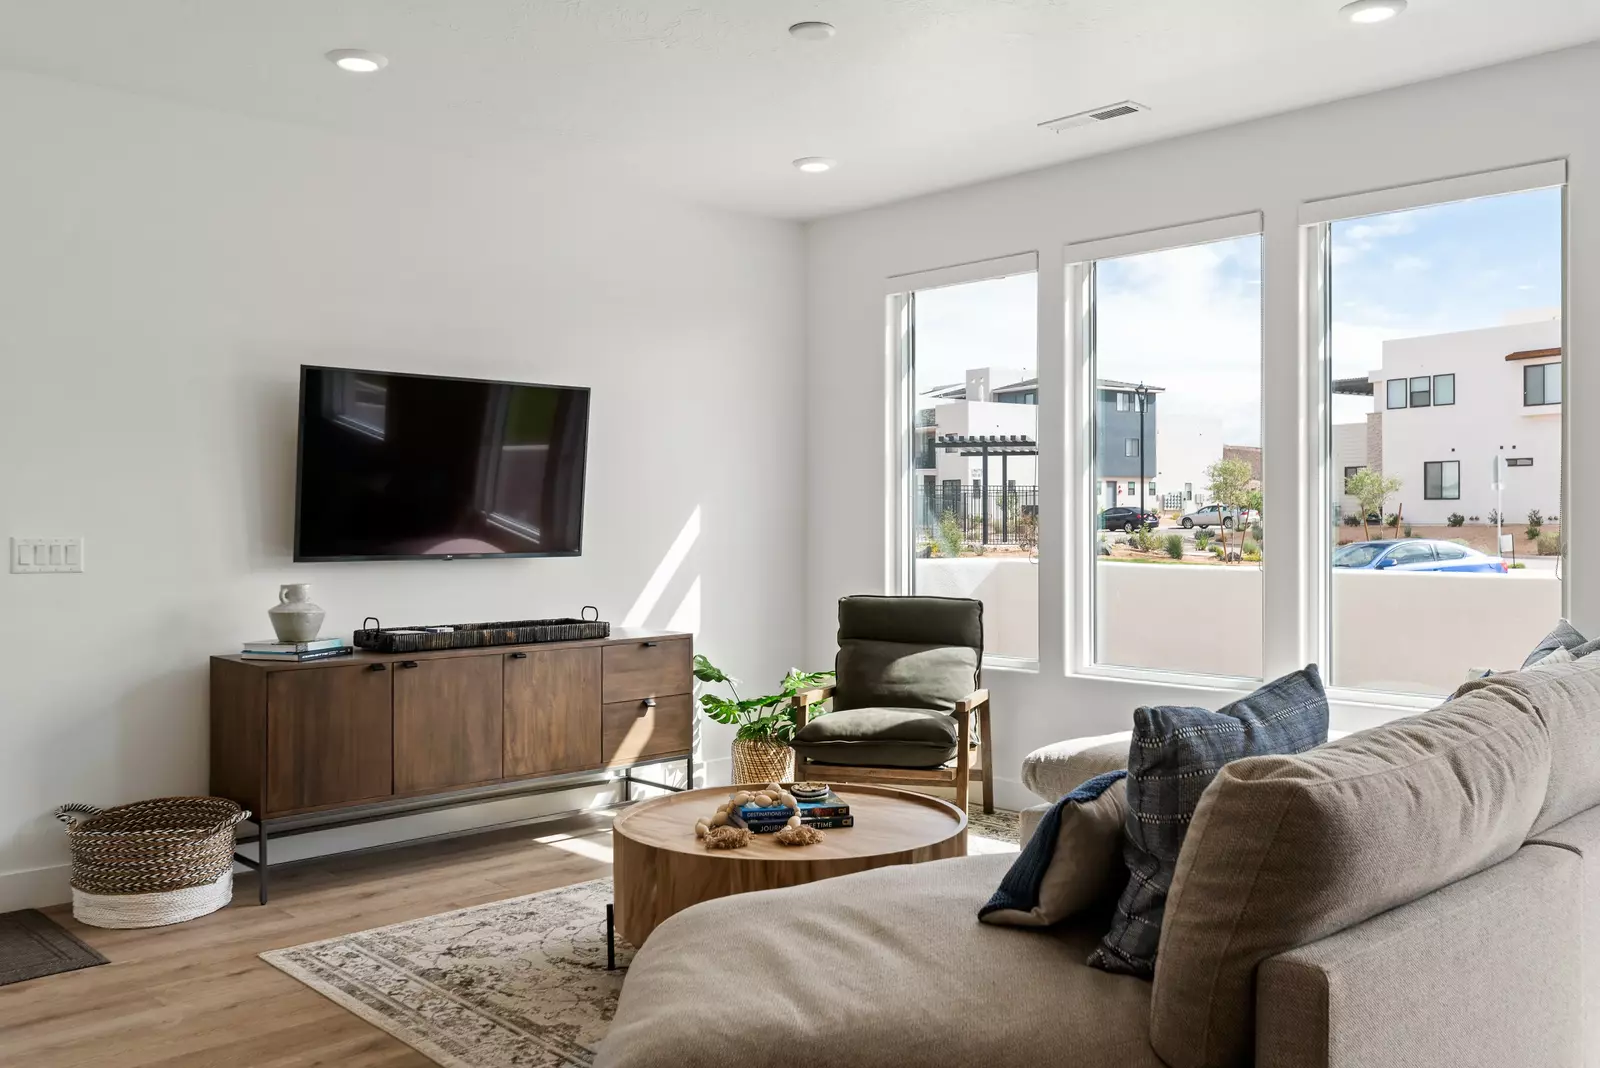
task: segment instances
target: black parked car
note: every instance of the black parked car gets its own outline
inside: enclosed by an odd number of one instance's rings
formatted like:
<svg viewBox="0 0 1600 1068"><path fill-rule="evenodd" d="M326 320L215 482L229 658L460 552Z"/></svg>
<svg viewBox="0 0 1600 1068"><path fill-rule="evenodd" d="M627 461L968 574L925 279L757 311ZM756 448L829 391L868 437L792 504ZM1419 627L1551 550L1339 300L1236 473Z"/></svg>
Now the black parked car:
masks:
<svg viewBox="0 0 1600 1068"><path fill-rule="evenodd" d="M1138 508L1119 506L1105 509L1100 513L1099 522L1101 529L1114 530L1120 529L1131 533L1140 527L1159 528L1160 515L1150 511L1141 512Z"/></svg>

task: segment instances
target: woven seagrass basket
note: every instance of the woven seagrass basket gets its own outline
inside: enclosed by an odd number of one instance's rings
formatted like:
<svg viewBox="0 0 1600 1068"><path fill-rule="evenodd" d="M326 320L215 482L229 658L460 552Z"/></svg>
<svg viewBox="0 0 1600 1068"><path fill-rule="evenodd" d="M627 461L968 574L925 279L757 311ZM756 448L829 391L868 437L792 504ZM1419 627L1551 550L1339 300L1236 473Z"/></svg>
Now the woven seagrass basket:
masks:
<svg viewBox="0 0 1600 1068"><path fill-rule="evenodd" d="M735 739L732 744L732 767L734 784L739 785L790 781L793 777L793 751L787 744L741 739Z"/></svg>
<svg viewBox="0 0 1600 1068"><path fill-rule="evenodd" d="M68 826L74 917L84 924L106 928L142 928L182 922L220 909L231 901L236 826L250 814L234 802L214 797L163 797L105 809L79 804L62 805L55 816Z"/></svg>

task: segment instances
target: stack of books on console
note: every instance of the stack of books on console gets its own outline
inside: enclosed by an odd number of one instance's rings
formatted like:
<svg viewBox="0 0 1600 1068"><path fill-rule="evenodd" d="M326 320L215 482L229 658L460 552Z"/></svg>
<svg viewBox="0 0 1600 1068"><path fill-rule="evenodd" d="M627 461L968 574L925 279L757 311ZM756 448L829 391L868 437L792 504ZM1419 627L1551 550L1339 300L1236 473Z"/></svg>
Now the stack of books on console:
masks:
<svg viewBox="0 0 1600 1068"><path fill-rule="evenodd" d="M241 659L252 660L290 662L306 662L352 655L353 649L345 645L342 638L335 637L304 642L282 642L271 640L246 642L241 653Z"/></svg>
<svg viewBox="0 0 1600 1068"><path fill-rule="evenodd" d="M815 800L797 799L797 808L781 805L759 807L750 805L730 811L731 825L747 828L754 833L773 833L783 829L791 817L799 814L802 824L821 830L850 828L854 825L854 819L846 802L830 790L825 796Z"/></svg>

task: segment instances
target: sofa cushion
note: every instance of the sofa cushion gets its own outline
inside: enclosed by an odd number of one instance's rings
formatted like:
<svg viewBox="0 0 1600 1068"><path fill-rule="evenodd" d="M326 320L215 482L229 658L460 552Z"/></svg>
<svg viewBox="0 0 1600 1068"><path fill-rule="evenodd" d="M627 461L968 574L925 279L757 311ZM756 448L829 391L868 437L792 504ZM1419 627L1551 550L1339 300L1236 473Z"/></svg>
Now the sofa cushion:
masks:
<svg viewBox="0 0 1600 1068"><path fill-rule="evenodd" d="M947 1068L1069 1064L1086 1068L1163 1068L1148 1043L1150 984L1084 967L1098 928L1070 923L1045 931L1026 931L977 923L972 908L993 889L1013 857L995 854L892 867L785 889L735 895L701 903L656 927L630 966L612 1025L598 1052L595 1068L752 1068L769 1065L881 1068L886 1065L936 1065Z"/></svg>
<svg viewBox="0 0 1600 1068"><path fill-rule="evenodd" d="M1255 968L1269 957L1336 933L1503 860L1520 848L1542 806L1551 760L1549 735L1530 705L1479 690L1425 713L1355 734L1299 755L1260 757L1232 762L1219 773L1199 803L1168 899L1153 992L1152 1036L1157 1052L1174 1068L1231 1068L1249 1063L1253 1039Z"/></svg>
<svg viewBox="0 0 1600 1068"><path fill-rule="evenodd" d="M977 689L980 650L965 646L930 645L861 639L845 639L840 642L835 665L837 687L833 706L839 710L876 707L919 708L948 712Z"/></svg>
<svg viewBox="0 0 1600 1068"><path fill-rule="evenodd" d="M1536 834L1600 804L1600 657L1584 657L1567 663L1540 660L1533 669L1497 675L1468 683L1457 691L1458 695L1477 693L1493 695L1510 705L1537 716L1549 732L1551 755L1550 777L1544 804L1531 832Z"/></svg>
<svg viewBox="0 0 1600 1068"><path fill-rule="evenodd" d="M992 924L1035 927L1049 926L1085 911L1121 888L1126 880L1126 869L1121 859L1123 823L1127 808L1125 786L1126 771L1117 770L1092 778L1061 798L1050 809L988 902L978 910L979 919Z"/></svg>
<svg viewBox="0 0 1600 1068"><path fill-rule="evenodd" d="M888 767L929 768L941 766L955 755L958 743L958 727L953 717L947 713L913 708L861 708L822 715L809 721L795 736L791 746L802 756L818 762L845 765Z"/></svg>
<svg viewBox="0 0 1600 1068"><path fill-rule="evenodd" d="M1021 774L1023 785L1047 801L1053 802L1089 779L1106 772L1125 769L1127 765L1131 731L1123 731L1112 734L1072 739L1037 749L1024 758Z"/></svg>
<svg viewBox="0 0 1600 1068"><path fill-rule="evenodd" d="M1109 929L1089 961L1094 966L1149 979L1154 971L1167 897L1196 805L1215 775L1231 761L1255 755L1299 753L1327 741L1328 705L1316 665L1307 665L1214 712L1202 708L1167 706L1137 708L1129 757L1125 856L1130 875Z"/></svg>

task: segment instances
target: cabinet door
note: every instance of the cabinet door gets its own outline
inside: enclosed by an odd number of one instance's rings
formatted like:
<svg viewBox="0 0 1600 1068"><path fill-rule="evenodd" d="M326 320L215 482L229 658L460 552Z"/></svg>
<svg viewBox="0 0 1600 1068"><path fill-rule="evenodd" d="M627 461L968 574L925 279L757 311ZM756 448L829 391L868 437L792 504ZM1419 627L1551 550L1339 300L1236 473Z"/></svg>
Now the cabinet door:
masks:
<svg viewBox="0 0 1600 1068"><path fill-rule="evenodd" d="M505 777L519 777L595 768L601 765L601 698L602 650L598 647L566 650L535 650L504 655L505 702Z"/></svg>
<svg viewBox="0 0 1600 1068"><path fill-rule="evenodd" d="M383 798L393 793L392 774L391 672L356 666L271 672L267 682L267 805L268 815Z"/></svg>
<svg viewBox="0 0 1600 1068"><path fill-rule="evenodd" d="M502 778L502 674L499 654L398 661L394 665L394 789L399 794L469 785Z"/></svg>

